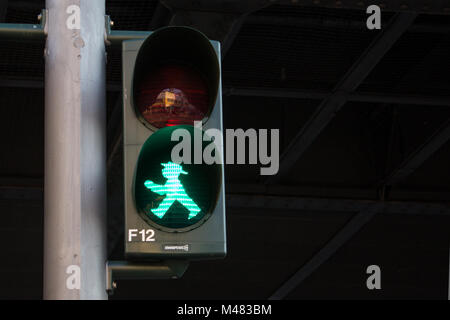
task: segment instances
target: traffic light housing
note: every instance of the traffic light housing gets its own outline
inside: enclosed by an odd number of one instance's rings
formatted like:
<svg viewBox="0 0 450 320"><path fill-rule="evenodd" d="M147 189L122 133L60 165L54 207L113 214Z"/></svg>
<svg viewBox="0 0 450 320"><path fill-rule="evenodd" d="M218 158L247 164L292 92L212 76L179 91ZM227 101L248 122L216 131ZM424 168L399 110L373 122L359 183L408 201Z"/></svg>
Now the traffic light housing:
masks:
<svg viewBox="0 0 450 320"><path fill-rule="evenodd" d="M172 141L173 132L178 130L189 135L192 144L188 147L193 159L198 156L199 141L201 155L209 142L196 138L205 136L205 130L212 128L222 131L222 115L220 58L220 44L207 38L197 30L186 27L166 27L152 32L146 39L122 41L123 83L123 119L125 230L125 257L130 260L204 259L225 257L226 252L224 177L222 141L214 141L221 162L212 164L176 162L172 161L171 152L180 141ZM202 128L194 127L194 122L201 123Z"/></svg>

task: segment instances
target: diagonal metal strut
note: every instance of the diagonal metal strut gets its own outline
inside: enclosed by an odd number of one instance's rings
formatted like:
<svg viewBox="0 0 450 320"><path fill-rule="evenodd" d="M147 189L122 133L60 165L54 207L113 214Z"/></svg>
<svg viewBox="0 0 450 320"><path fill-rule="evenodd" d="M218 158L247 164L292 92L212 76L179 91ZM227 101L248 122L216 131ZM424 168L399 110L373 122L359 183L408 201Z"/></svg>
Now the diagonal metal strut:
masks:
<svg viewBox="0 0 450 320"><path fill-rule="evenodd" d="M347 94L353 92L357 88L400 37L404 34L415 19L417 15L416 13L398 13L393 17L391 21L375 39L362 55L353 65L334 90L334 93L323 101L309 120L292 141L281 156L280 161L280 169L277 175L271 176L267 178L266 183L273 183L277 182L285 176L305 152L322 131L330 122L341 108L348 100Z"/></svg>
<svg viewBox="0 0 450 320"><path fill-rule="evenodd" d="M316 270L336 252L376 215L377 209L381 209L381 205L375 205L361 211L354 216L331 240L287 281L269 297L269 300L279 300L284 298L300 284L304 280Z"/></svg>

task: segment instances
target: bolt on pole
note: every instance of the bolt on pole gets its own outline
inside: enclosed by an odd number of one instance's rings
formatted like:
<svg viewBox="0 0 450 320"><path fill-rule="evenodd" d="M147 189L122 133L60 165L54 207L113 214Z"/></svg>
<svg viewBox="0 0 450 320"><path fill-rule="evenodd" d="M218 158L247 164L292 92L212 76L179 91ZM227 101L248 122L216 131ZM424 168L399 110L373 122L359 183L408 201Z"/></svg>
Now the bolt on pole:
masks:
<svg viewBox="0 0 450 320"><path fill-rule="evenodd" d="M48 12L47 30L48 34L45 51L45 161L44 226L44 299L106 299L105 267L106 257L106 119L105 96L105 0L46 0Z"/></svg>

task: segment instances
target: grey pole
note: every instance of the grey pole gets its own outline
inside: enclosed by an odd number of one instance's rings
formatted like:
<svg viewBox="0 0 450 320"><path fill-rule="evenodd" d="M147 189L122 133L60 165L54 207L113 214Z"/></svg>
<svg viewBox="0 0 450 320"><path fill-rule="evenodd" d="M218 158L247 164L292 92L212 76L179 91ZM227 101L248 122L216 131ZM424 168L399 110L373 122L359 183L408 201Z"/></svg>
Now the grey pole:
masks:
<svg viewBox="0 0 450 320"><path fill-rule="evenodd" d="M45 168L44 269L44 299L106 299L105 282L106 242L106 133L105 88L105 0L47 0L48 18L47 30L48 34L45 53L46 62L45 75Z"/></svg>

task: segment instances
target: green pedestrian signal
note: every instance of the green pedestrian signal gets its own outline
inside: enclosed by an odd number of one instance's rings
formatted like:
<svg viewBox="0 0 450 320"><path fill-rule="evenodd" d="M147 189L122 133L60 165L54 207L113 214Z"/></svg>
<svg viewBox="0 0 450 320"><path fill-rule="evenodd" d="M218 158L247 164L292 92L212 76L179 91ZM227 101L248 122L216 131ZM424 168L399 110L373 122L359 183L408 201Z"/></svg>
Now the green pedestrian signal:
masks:
<svg viewBox="0 0 450 320"><path fill-rule="evenodd" d="M176 200L189 210L189 214L188 219L195 217L201 210L191 198L187 194L179 179L178 180L180 174L188 174L186 171L182 170L182 166L171 162L161 164L165 168L161 170L163 176L169 180L163 185L156 184L150 180L146 180L144 183L145 187L158 194L166 196L163 201L159 204L157 208L152 209L149 211L161 219Z"/></svg>
<svg viewBox="0 0 450 320"><path fill-rule="evenodd" d="M194 141L194 135L203 136L203 130L187 125L181 125L160 129L149 137L142 147L138 160L134 186L136 207L145 221L159 229L171 232L179 232L188 231L198 227L209 218L215 207L221 184L221 164L213 164L173 163L171 157L173 148L180 142L171 140L172 133L178 129L183 129L190 133L190 141ZM202 152L211 141L202 141ZM194 155L194 143L192 143L190 154Z"/></svg>

